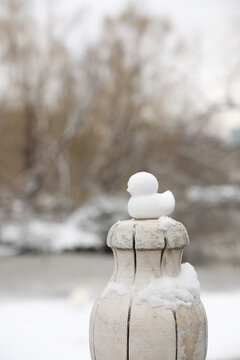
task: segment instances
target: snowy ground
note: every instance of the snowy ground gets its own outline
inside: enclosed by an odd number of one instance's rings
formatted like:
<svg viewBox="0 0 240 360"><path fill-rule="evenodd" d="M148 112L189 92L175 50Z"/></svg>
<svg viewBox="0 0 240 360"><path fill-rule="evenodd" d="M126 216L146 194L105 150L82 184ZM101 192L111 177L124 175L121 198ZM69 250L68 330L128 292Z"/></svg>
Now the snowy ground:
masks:
<svg viewBox="0 0 240 360"><path fill-rule="evenodd" d="M206 309L208 318L209 332L208 360L216 360L218 359L229 360L233 359L238 360L240 359L240 313L239 309L240 299L240 290L239 292L221 293L202 293L202 300Z"/></svg>
<svg viewBox="0 0 240 360"><path fill-rule="evenodd" d="M71 300L52 299L22 300L15 301L2 301L0 304L0 317L1 321L0 330L0 356L1 360L79 360L90 360L88 345L88 326L89 316L92 304L88 302L77 307ZM207 311L209 323L209 341L208 360L214 360L221 359L226 360L235 359L240 359L240 344L239 340L240 328L240 312L235 312L240 302L240 292L234 293L204 293L202 297Z"/></svg>
<svg viewBox="0 0 240 360"><path fill-rule="evenodd" d="M91 305L87 304L78 309L73 307L66 301L58 299L41 299L37 300L25 300L0 303L0 316L1 320L0 331L0 356L1 360L77 360L90 360L88 348L88 322Z"/></svg>

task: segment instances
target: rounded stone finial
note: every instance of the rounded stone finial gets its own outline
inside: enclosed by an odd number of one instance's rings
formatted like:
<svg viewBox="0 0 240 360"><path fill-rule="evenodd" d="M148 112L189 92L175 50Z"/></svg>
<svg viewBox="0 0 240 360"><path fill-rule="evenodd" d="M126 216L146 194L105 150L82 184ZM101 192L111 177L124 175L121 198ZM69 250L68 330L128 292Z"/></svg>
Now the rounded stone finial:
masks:
<svg viewBox="0 0 240 360"><path fill-rule="evenodd" d="M158 220L146 220L148 221L129 220L119 221L110 228L107 239L107 245L112 248L125 249L133 249L134 247L138 250L149 249L147 250L161 249L165 248L169 250L183 249L184 247L189 245L189 239L187 231L184 225L181 223L169 218L161 218Z"/></svg>
<svg viewBox="0 0 240 360"><path fill-rule="evenodd" d="M156 219L162 216L166 216L171 214L175 207L175 199L171 191L166 191L163 193L157 193L158 189L158 182L155 176L150 173L144 172L138 172L130 177L128 183L128 187L127 191L132 195L128 203L128 211L130 216L136 219Z"/></svg>

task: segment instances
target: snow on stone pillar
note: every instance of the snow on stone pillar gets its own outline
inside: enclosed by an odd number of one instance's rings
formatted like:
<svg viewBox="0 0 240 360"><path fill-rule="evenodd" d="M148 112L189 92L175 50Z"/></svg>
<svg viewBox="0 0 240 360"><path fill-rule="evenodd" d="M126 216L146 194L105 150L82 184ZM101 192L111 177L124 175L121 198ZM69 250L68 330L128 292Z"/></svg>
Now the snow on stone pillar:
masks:
<svg viewBox="0 0 240 360"><path fill-rule="evenodd" d="M156 178L147 173L136 173L129 181L129 190L132 195L128 206L130 215L135 219L118 222L112 226L108 234L107 245L112 248L115 261L115 269L111 279L93 307L90 322L90 348L92 360L202 360L206 359L207 341L207 321L205 311L200 299L200 286L194 269L189 263L181 264L182 253L185 246L189 244L188 235L184 225L166 216L174 209L175 201L171 192L157 194ZM149 184L154 177L154 190Z"/></svg>

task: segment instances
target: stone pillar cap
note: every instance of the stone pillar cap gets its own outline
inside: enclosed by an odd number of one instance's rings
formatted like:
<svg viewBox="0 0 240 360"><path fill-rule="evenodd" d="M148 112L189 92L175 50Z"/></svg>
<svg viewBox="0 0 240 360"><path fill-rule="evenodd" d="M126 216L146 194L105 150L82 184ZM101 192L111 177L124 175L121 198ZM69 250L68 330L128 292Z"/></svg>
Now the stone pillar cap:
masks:
<svg viewBox="0 0 240 360"><path fill-rule="evenodd" d="M112 248L127 249L132 249L133 247L140 250L149 249L179 249L183 248L189 244L189 239L187 231L183 224L167 217L163 217L159 219L137 220L134 219L130 220L119 221L110 228L107 239L107 245Z"/></svg>

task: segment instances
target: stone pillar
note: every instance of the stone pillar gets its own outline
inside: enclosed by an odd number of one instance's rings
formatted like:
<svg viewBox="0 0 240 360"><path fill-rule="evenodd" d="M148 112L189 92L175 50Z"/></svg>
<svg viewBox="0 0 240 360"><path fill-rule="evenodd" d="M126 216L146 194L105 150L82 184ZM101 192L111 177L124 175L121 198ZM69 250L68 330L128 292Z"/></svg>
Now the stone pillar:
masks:
<svg viewBox="0 0 240 360"><path fill-rule="evenodd" d="M182 253L185 246L189 244L188 234L183 224L171 219L161 224L161 220L132 220L120 221L111 227L108 236L107 243L112 249L115 261L115 269L111 279L93 307L90 322L90 347L92 360L202 360L206 359L207 341L207 321L204 309L199 296L199 285L195 271L190 264L181 264Z"/></svg>

